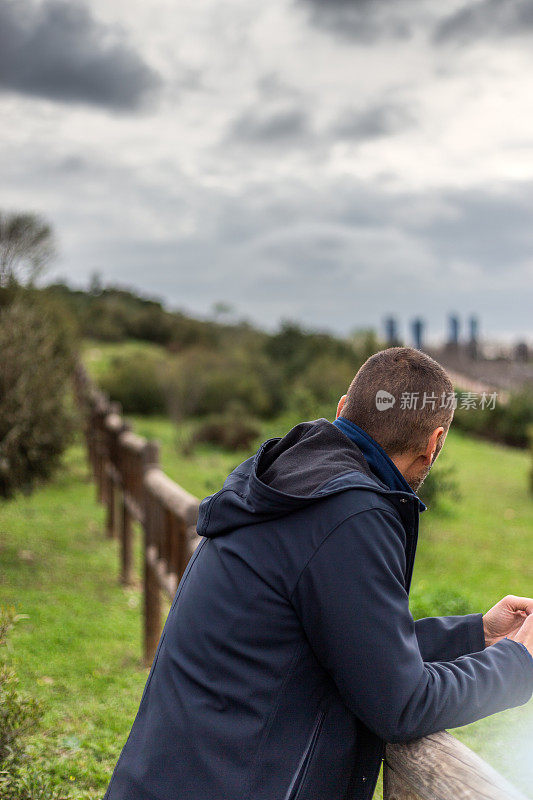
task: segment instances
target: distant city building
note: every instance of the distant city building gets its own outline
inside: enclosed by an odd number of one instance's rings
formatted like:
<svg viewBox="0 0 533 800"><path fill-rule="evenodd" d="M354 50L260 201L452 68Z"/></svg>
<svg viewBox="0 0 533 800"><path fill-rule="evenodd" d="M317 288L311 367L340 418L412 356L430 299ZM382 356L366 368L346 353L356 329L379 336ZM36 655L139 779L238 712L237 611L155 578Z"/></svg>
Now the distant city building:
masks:
<svg viewBox="0 0 533 800"><path fill-rule="evenodd" d="M471 316L469 319L469 329L468 352L471 358L477 359L478 355L478 346L479 344L478 339L479 325L477 317Z"/></svg>
<svg viewBox="0 0 533 800"><path fill-rule="evenodd" d="M449 315L449 335L448 342L451 344L458 344L459 342L460 321L458 315Z"/></svg>
<svg viewBox="0 0 533 800"><path fill-rule="evenodd" d="M448 318L448 337L446 342L448 349L457 349L459 344L460 323L459 318L456 314L450 314Z"/></svg>
<svg viewBox="0 0 533 800"><path fill-rule="evenodd" d="M424 325L424 321L420 318L415 318L412 322L412 332L414 347L419 350L423 350Z"/></svg>
<svg viewBox="0 0 533 800"><path fill-rule="evenodd" d="M384 322L385 330L385 334L386 342L388 347L398 346L400 342L399 342L397 322L396 318L391 316L386 318Z"/></svg>
<svg viewBox="0 0 533 800"><path fill-rule="evenodd" d="M524 363L528 362L529 358L529 351L528 344L524 341L516 343L514 350L514 356L515 360Z"/></svg>

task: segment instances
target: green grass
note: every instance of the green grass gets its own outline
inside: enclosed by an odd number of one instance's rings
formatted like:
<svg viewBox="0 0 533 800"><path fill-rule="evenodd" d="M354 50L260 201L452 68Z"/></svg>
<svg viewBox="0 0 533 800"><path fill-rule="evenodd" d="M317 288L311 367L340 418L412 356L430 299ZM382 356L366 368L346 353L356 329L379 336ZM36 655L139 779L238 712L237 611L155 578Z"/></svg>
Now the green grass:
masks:
<svg viewBox="0 0 533 800"><path fill-rule="evenodd" d="M460 432L452 432L439 459L454 465L463 498L452 507L448 502L447 512L440 515L427 512L423 515L413 583L454 587L470 600L471 610L485 612L506 594L533 597L533 498L528 489L530 457L526 452L471 439ZM533 766L529 756L533 734L533 702L508 710L453 731L454 735L477 752L525 792L533 786Z"/></svg>
<svg viewBox="0 0 533 800"><path fill-rule="evenodd" d="M75 797L100 798L117 755L131 724L147 674L140 661L140 594L138 589L122 589L116 580L118 560L116 543L102 536L103 511L94 501L94 486L88 480L82 447L77 445L70 450L63 469L54 482L31 495L0 506L0 559L1 565L0 602L5 605L15 605L19 613L29 616L18 624L12 637L14 659L23 689L42 701L45 710L40 731L31 741L35 764L50 761L50 772L70 784Z"/></svg>
<svg viewBox="0 0 533 800"><path fill-rule="evenodd" d="M78 444L69 451L64 467L54 482L31 495L0 506L0 603L16 605L29 619L20 623L13 637L14 654L23 687L45 703L42 731L31 740L36 762L50 760L52 771L71 784L74 797L94 800L101 797L136 712L147 674L140 664L141 623L139 590L122 588L117 583L118 560L116 543L103 538L103 510L95 502L94 486L88 482L82 447ZM472 611L485 611L507 593L533 595L533 503L528 491L529 458L527 453L472 440L453 431L438 462L454 464L463 497L459 503L446 502L441 514L430 511L423 515L413 585L417 590L452 589L466 599ZM533 708L531 703L455 730L456 735L526 792L533 780L532 765L526 760L533 733ZM162 465L173 478L199 498L218 489L231 468L247 457L248 453L229 454L203 445L187 458L179 449L188 434L185 426L177 438L174 426L164 418L133 419L137 432L160 440ZM264 426L263 438L282 434L298 420L288 416ZM381 780L375 796L381 797Z"/></svg>

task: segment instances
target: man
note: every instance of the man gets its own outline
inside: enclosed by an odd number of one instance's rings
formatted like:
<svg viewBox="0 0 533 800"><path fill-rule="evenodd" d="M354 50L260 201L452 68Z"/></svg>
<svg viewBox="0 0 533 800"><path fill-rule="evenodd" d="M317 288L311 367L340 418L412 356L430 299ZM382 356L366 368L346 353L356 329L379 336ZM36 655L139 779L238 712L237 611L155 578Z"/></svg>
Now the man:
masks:
<svg viewBox="0 0 533 800"><path fill-rule="evenodd" d="M198 529L202 539L180 583L167 620L133 728L116 767L105 800L350 800L372 797L386 742L400 742L462 725L529 700L533 691L533 599L508 596L486 613L412 620L408 600L422 504L415 493L443 445L453 414L453 388L443 368L425 354L409 348L391 348L375 354L362 366L339 403L335 423L322 419L299 423L283 437L270 439L228 476L221 490L201 502Z"/></svg>

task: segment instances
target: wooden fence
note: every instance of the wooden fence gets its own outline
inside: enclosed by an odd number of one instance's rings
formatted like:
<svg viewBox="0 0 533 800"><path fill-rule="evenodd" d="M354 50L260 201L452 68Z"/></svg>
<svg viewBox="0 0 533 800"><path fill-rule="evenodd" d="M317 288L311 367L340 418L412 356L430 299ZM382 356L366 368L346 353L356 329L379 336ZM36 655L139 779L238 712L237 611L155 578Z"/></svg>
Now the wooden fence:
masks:
<svg viewBox="0 0 533 800"><path fill-rule="evenodd" d="M96 485L98 499L107 509L106 530L108 537L118 537L120 544L120 580L126 585L133 583L133 521L140 523L143 531L143 573L144 661L149 667L155 654L162 627L161 591L172 598L189 559L200 540L196 532L199 501L164 474L160 467L158 445L135 434L121 415L121 409L93 386L83 368L79 366L75 375L75 393L82 412L88 457ZM384 768L384 800L528 800L523 795L480 758L445 730L405 744L387 744Z"/></svg>
<svg viewBox="0 0 533 800"><path fill-rule="evenodd" d="M133 433L128 423L122 418L120 407L95 388L81 366L75 372L75 391L78 404L82 412L84 433L89 461L96 485L97 499L106 506L106 532L109 537L118 538L120 546L120 580L126 585L133 583L133 562L134 522L140 523L143 533L143 582L144 660L146 665L151 665L162 629L161 590L172 598L188 561L199 541L196 530L199 501L164 474L159 465L159 449L157 444Z"/></svg>

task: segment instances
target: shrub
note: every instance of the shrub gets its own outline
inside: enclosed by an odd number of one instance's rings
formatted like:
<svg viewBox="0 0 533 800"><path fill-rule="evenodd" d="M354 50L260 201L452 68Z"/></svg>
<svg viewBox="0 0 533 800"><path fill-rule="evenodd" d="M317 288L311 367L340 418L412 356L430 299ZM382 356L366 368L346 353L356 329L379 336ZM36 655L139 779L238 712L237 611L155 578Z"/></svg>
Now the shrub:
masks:
<svg viewBox="0 0 533 800"><path fill-rule="evenodd" d="M513 393L506 404L499 404L498 409L497 425L498 433L501 437L504 443L521 447L527 447L529 439L528 434L529 428L533 423L533 392L530 388Z"/></svg>
<svg viewBox="0 0 533 800"><path fill-rule="evenodd" d="M279 331L265 338L263 349L269 359L278 370L284 387L283 406L290 410L297 410L299 403L303 403L306 416L316 416L311 409L331 405L334 411L338 400L347 390L355 374L367 358L380 349L380 345L372 331L368 330L355 331L348 339L338 338L330 334L305 330L296 322L284 321Z"/></svg>
<svg viewBox="0 0 533 800"><path fill-rule="evenodd" d="M37 728L42 711L38 702L20 692L17 675L9 663L8 636L13 627L23 617L15 614L14 609L0 608L0 795L3 800L68 800L68 792L61 790L42 770L38 773L32 766L26 751L25 738Z"/></svg>
<svg viewBox="0 0 533 800"><path fill-rule="evenodd" d="M312 360L308 366L298 376L295 381L295 386L307 390L317 404L330 403L333 411L339 399L347 390L357 370L358 365L355 359L339 358L335 359L327 356L321 356Z"/></svg>
<svg viewBox="0 0 533 800"><path fill-rule="evenodd" d="M13 669L8 665L5 653L9 633L21 617L16 615L13 608L0 610L0 648L2 648L2 657L0 661L0 763L3 774L7 766L17 763L20 759L23 749L23 737L36 727L40 712L39 706L36 701L21 694L18 689L18 679Z"/></svg>
<svg viewBox="0 0 533 800"><path fill-rule="evenodd" d="M305 385L301 383L296 383L288 393L287 402L287 410L292 414L300 421L317 419L321 414L321 410L320 406L311 390ZM334 407L328 407L329 414L330 418L333 418Z"/></svg>
<svg viewBox="0 0 533 800"><path fill-rule="evenodd" d="M95 287L92 292L80 298L72 298L72 292L62 291L61 287L55 287L56 291L61 292L65 302L72 304L76 302L79 307L80 322L85 336L106 341L119 341L132 338L163 344L169 343L172 335L173 321L172 315L165 311L159 302L136 296L126 290L111 287L106 289Z"/></svg>
<svg viewBox="0 0 533 800"><path fill-rule="evenodd" d="M109 395L112 400L120 402L125 413L152 414L164 413L166 409L165 366L165 360L150 353L139 353L132 357L121 356L113 358L110 369L98 381L101 389Z"/></svg>
<svg viewBox="0 0 533 800"><path fill-rule="evenodd" d="M68 404L68 397L65 388L68 383L73 365L72 344L67 323L52 306L39 302L31 295L18 294L11 303L0 308L0 495L10 497L19 489L29 491L36 480L48 478L56 467L74 429L74 415Z"/></svg>
<svg viewBox="0 0 533 800"><path fill-rule="evenodd" d="M265 357L249 351L234 348L223 352L198 347L189 349L175 359L167 387L169 408L173 417L179 420L189 416L204 416L223 413L235 402L239 402L252 415L259 417L270 417L281 409L282 401L281 384L277 372Z"/></svg>
<svg viewBox="0 0 533 800"><path fill-rule="evenodd" d="M454 426L468 433L474 434L486 439L518 447L528 447L528 427L533 424L533 391L527 387L519 391L512 393L506 403L497 402L494 409L468 409L457 407L454 416Z"/></svg>
<svg viewBox="0 0 533 800"><path fill-rule="evenodd" d="M285 378L291 379L305 371L314 360L324 357L331 362L346 359L350 361L353 359L357 362L356 367L360 366L360 355L356 353L354 344L346 340L338 338L330 334L306 330L296 322L287 320L282 323L278 332L268 337L264 346L265 351L273 361L279 363L283 370Z"/></svg>
<svg viewBox="0 0 533 800"><path fill-rule="evenodd" d="M186 447L186 451L190 452L195 443L206 443L219 446L228 451L249 451L253 443L261 433L259 425L253 418L247 417L244 409L238 403L230 407L225 413L212 415L199 424L194 432L190 441Z"/></svg>

